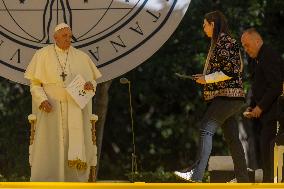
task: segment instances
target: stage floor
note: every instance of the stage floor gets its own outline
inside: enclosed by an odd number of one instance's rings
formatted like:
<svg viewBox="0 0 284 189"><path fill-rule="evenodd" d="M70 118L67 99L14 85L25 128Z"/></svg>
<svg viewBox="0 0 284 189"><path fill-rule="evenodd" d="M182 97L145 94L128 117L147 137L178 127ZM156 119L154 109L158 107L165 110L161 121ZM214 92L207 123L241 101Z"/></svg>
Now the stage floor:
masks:
<svg viewBox="0 0 284 189"><path fill-rule="evenodd" d="M210 189L223 189L227 188L244 189L263 189L284 188L284 183L269 184L251 183L245 183L241 184L235 183L219 183L221 184L215 183L175 183L136 183L68 183L48 182L50 183L44 182L0 182L0 188L3 189L12 189L10 188L17 189L15 188L24 189L28 189L51 188L67 188L71 189L75 188L86 189L96 189L94 188L103 189L120 189L133 188L133 187L141 189L145 188L150 189L171 189L199 189L205 188Z"/></svg>

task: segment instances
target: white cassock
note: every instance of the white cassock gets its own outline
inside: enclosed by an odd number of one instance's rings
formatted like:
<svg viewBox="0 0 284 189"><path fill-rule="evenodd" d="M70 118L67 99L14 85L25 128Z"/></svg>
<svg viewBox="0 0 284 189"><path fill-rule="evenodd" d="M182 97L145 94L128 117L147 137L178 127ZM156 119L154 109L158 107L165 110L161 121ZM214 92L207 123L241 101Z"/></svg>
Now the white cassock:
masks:
<svg viewBox="0 0 284 189"><path fill-rule="evenodd" d="M37 51L31 61L25 73L25 77L31 81L30 89L32 96L33 108L33 112L37 117L35 132L35 137L33 142L30 146L30 153L29 160L31 168L31 181L73 181L84 182L88 181L90 166L96 166L97 160L97 147L92 141L92 136L90 118L92 111L92 104L91 100L82 110L66 91L65 88L73 79L78 74L82 75L85 81L91 81L96 88L96 78L102 77L100 73L88 55L81 51L71 47L66 51L61 50L55 45L50 45ZM39 109L40 104L47 99L52 104L52 110L49 114ZM61 76L63 70L67 75L64 82Z"/></svg>

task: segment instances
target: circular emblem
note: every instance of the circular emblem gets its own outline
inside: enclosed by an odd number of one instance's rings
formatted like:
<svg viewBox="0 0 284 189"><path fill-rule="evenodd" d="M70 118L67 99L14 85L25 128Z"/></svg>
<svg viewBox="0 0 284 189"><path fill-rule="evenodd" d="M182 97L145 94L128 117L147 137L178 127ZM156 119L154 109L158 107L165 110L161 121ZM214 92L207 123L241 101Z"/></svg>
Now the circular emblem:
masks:
<svg viewBox="0 0 284 189"><path fill-rule="evenodd" d="M23 74L35 51L53 42L53 31L55 26L59 23L64 22L70 25L73 33L72 41L72 45L76 48L80 49L90 56L103 75L99 82L110 80L127 72L139 65L157 51L170 36L177 26L185 13L191 0L103 0L99 1L91 0L0 0L0 75L11 80L28 85L28 81L24 79Z"/></svg>

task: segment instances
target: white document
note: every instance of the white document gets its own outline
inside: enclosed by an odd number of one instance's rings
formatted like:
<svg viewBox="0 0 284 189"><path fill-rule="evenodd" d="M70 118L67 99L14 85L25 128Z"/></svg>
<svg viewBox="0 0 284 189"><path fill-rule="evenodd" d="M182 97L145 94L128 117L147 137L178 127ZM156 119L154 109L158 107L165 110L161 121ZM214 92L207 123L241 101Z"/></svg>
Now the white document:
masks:
<svg viewBox="0 0 284 189"><path fill-rule="evenodd" d="M81 75L77 75L69 85L68 85L66 89L67 91L74 100L79 106L82 110L86 105L92 98L95 94L96 93L92 90L84 90L84 86L86 82L82 76Z"/></svg>

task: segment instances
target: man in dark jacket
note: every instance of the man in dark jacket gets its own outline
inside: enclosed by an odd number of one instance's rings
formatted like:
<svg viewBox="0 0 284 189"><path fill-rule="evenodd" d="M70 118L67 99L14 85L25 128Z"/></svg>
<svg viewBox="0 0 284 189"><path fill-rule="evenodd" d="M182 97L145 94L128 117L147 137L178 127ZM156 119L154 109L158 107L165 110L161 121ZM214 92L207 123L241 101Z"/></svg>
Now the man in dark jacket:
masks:
<svg viewBox="0 0 284 189"><path fill-rule="evenodd" d="M281 95L282 89L282 64L281 57L272 49L264 43L261 36L255 29L251 28L244 32L241 38L242 45L249 56L252 60L253 67L252 72L252 92L251 103L244 114L246 117L254 119L254 121L260 129L260 140L261 162L262 168L264 173L263 178L263 182L273 182L273 152L274 140L277 130L277 98Z"/></svg>

